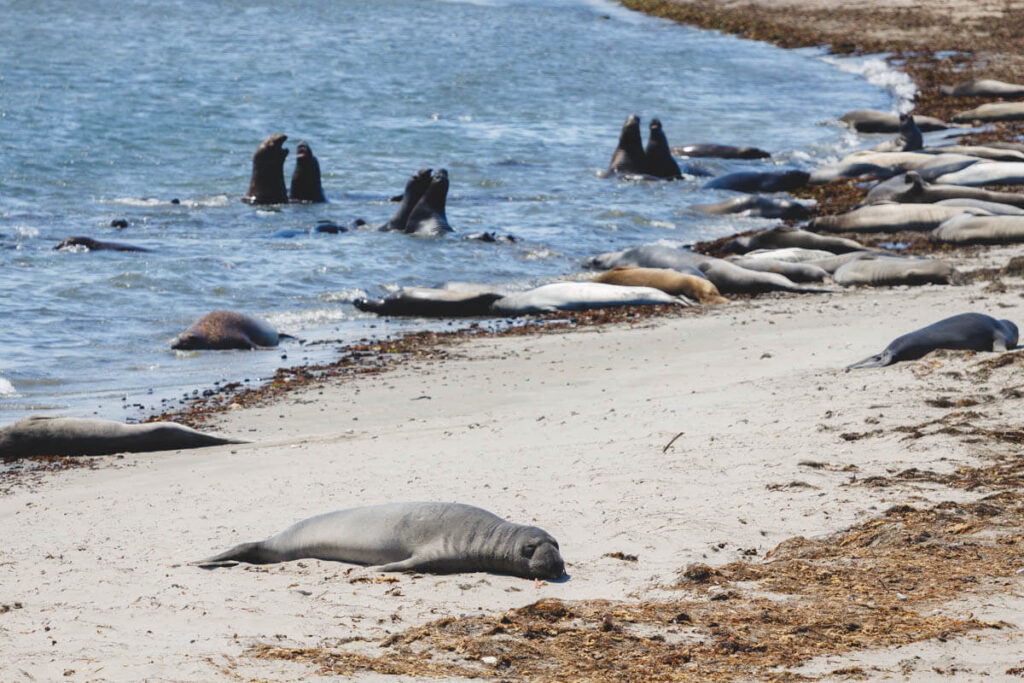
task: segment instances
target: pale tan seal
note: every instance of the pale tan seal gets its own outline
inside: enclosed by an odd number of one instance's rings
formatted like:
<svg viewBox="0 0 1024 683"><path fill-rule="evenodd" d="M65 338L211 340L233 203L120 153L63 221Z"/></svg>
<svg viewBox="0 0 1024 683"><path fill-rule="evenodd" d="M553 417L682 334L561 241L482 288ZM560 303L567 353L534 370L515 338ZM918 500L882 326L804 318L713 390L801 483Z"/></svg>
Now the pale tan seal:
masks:
<svg viewBox="0 0 1024 683"><path fill-rule="evenodd" d="M595 277L592 281L602 283L618 285L651 287L673 295L683 295L697 300L704 305L715 305L729 303L728 299L722 297L715 285L705 278L665 268L649 268L629 266L618 266Z"/></svg>

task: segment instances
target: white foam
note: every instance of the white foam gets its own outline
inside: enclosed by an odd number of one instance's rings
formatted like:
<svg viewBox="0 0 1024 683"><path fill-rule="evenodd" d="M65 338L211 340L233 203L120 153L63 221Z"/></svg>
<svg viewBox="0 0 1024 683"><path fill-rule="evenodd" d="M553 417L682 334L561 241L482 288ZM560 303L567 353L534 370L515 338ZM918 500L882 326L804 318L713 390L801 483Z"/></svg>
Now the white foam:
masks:
<svg viewBox="0 0 1024 683"><path fill-rule="evenodd" d="M12 383L4 378L0 377L0 397L13 397L19 395Z"/></svg>
<svg viewBox="0 0 1024 683"><path fill-rule="evenodd" d="M917 90L915 85L908 74L892 67L882 56L854 57L822 56L824 61L845 72L859 75L865 78L868 82L886 89L890 91L896 99L896 109L898 113L909 112L913 107L913 103Z"/></svg>

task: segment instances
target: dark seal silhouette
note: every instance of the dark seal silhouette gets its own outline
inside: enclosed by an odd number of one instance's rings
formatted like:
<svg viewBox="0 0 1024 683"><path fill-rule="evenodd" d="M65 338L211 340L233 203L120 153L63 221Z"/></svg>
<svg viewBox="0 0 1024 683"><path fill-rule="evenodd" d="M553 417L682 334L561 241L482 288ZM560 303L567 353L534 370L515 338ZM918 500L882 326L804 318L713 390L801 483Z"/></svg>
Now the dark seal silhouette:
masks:
<svg viewBox="0 0 1024 683"><path fill-rule="evenodd" d="M650 135L645 149L646 165L646 174L663 179L677 179L681 177L680 168L672 156L668 142L659 119L655 118L650 121Z"/></svg>
<svg viewBox="0 0 1024 683"><path fill-rule="evenodd" d="M439 169L433 174L425 191L408 216L404 229L405 233L411 234L436 236L453 231L446 217L446 200L449 188L449 179L446 169Z"/></svg>
<svg viewBox="0 0 1024 683"><path fill-rule="evenodd" d="M391 218L381 229L389 231L405 231L409 216L430 185L432 169L426 168L419 170L407 181L404 192L401 196L399 206Z"/></svg>
<svg viewBox="0 0 1024 683"><path fill-rule="evenodd" d="M89 251L99 251L106 250L111 251L134 252L149 252L150 250L145 248L122 243L101 241L86 237L77 236L66 238L53 248L56 250L62 250L69 251L76 247L83 247Z"/></svg>
<svg viewBox="0 0 1024 683"><path fill-rule="evenodd" d="M288 150L283 147L283 143L287 140L287 136L282 133L275 133L268 136L259 146L253 155L252 170L249 187L243 201L252 204L278 204L287 203L288 199L283 170L284 161L288 154Z"/></svg>
<svg viewBox="0 0 1024 683"><path fill-rule="evenodd" d="M965 313L950 317L897 338L880 353L848 366L848 368L863 368L887 366L900 361L915 360L936 349L972 350L979 351L1005 351L1016 347L1018 339L1018 327L1007 319L999 320L987 315L976 313Z"/></svg>
<svg viewBox="0 0 1024 683"><path fill-rule="evenodd" d="M642 142L640 130L640 118L632 113L623 124L620 134L619 141L605 175L619 174L636 175L645 175L647 171L646 157Z"/></svg>
<svg viewBox="0 0 1024 683"><path fill-rule="evenodd" d="M296 163L291 179L290 200L294 202L302 202L321 203L326 201L322 187L320 166L318 161L305 141L299 141L296 150Z"/></svg>
<svg viewBox="0 0 1024 683"><path fill-rule="evenodd" d="M179 350L190 350L203 349L214 350L237 349L248 349L277 346L280 338L288 335L280 335L274 327L264 320L233 311L222 310L209 313L194 323L184 332L172 341L171 348Z"/></svg>

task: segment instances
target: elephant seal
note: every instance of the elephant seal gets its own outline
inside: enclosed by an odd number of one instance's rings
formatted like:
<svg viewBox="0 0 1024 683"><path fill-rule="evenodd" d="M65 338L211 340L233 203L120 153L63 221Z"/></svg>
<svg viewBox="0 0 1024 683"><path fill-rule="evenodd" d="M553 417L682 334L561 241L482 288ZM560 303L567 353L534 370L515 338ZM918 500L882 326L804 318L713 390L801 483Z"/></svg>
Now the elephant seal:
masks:
<svg viewBox="0 0 1024 683"><path fill-rule="evenodd" d="M910 203L935 203L950 199L971 199L989 202L995 202L1024 208L1024 194L1011 192L992 191L979 188L960 185L940 184L929 183L918 172L910 171L905 174L879 184L870 190L866 198L869 203L887 202Z"/></svg>
<svg viewBox="0 0 1024 683"><path fill-rule="evenodd" d="M812 261L830 257L834 255L832 252L820 249L811 249L800 247L781 247L783 248L765 249L760 249L747 252L745 256L746 260L772 260L796 263Z"/></svg>
<svg viewBox="0 0 1024 683"><path fill-rule="evenodd" d="M851 260L835 269L833 277L836 283L845 287L856 286L894 286L905 285L916 286L926 284L949 284L956 272L952 265L947 262L938 260L905 258L896 256L866 255L860 258Z"/></svg>
<svg viewBox="0 0 1024 683"><path fill-rule="evenodd" d="M894 139L878 145L873 148L873 151L885 152L896 151L917 151L923 149L923 141L922 132L915 122L913 116L909 114L899 114L899 134Z"/></svg>
<svg viewBox="0 0 1024 683"><path fill-rule="evenodd" d="M791 169L790 170L766 172L750 171L740 171L715 178L704 185L704 189L724 189L750 193L769 192L785 192L805 186L810 178L810 173Z"/></svg>
<svg viewBox="0 0 1024 683"><path fill-rule="evenodd" d="M1024 242L1024 216L995 215L989 216L979 216L964 214L950 219L938 226L930 235L930 239L934 242L963 245L976 244L1007 244Z"/></svg>
<svg viewBox="0 0 1024 683"><path fill-rule="evenodd" d="M828 232L880 232L929 231L933 230L946 220L962 213L978 212L979 210L966 207L939 206L924 204L885 203L867 205L839 215L815 217L810 223L811 228Z"/></svg>
<svg viewBox="0 0 1024 683"><path fill-rule="evenodd" d="M409 216L430 184L431 180L432 168L423 168L412 175L407 182L403 193L400 197L400 204L394 214L381 229L383 230L404 232Z"/></svg>
<svg viewBox="0 0 1024 683"><path fill-rule="evenodd" d="M735 214L756 217L790 220L804 220L810 216L810 210L804 205L794 201L770 197L764 197L757 195L742 195L712 204L704 204L692 205L691 208L712 215L720 215Z"/></svg>
<svg viewBox="0 0 1024 683"><path fill-rule="evenodd" d="M70 251L74 251L79 247L83 248L88 251L97 251L106 250L128 252L140 252L147 253L151 251L145 248L121 243L100 241L87 237L67 237L54 247L54 250Z"/></svg>
<svg viewBox="0 0 1024 683"><path fill-rule="evenodd" d="M945 95L957 97L1024 97L1024 85L1010 83L993 79L975 79L952 86L940 86L940 92Z"/></svg>
<svg viewBox="0 0 1024 683"><path fill-rule="evenodd" d="M968 123L976 121L984 122L1009 121L1015 121L1024 120L1024 102L998 102L982 104L973 109L960 112L953 116L952 121L960 123Z"/></svg>
<svg viewBox="0 0 1024 683"><path fill-rule="evenodd" d="M1001 215L1020 216L1024 215L1024 209L1013 205L968 198L953 198L934 202L938 206L953 206L973 208L994 215ZM1024 200L1024 194L1020 197Z"/></svg>
<svg viewBox="0 0 1024 683"><path fill-rule="evenodd" d="M622 306L655 305L695 305L690 301L680 296L674 296L652 287L624 286L592 282L554 282L525 291L509 294L496 300L490 308L499 315L521 315L562 311L580 311Z"/></svg>
<svg viewBox="0 0 1024 683"><path fill-rule="evenodd" d="M606 177L616 174L635 175L645 175L647 171L647 164L640 131L640 120L635 114L631 114L627 118L621 129L618 143L605 174Z"/></svg>
<svg viewBox="0 0 1024 683"><path fill-rule="evenodd" d="M855 110L842 115L839 120L859 132L866 133L898 133L900 121L897 114L873 110ZM915 120L921 130L926 132L949 129L949 124L937 118L925 116L917 116Z"/></svg>
<svg viewBox="0 0 1024 683"><path fill-rule="evenodd" d="M704 278L670 269L660 268L647 268L631 266L617 266L593 278L592 282L629 286L651 287L672 295L689 297L707 305L727 304L729 300L721 296L714 284Z"/></svg>
<svg viewBox="0 0 1024 683"><path fill-rule="evenodd" d="M774 249L795 247L799 248L821 250L837 254L865 250L862 244L850 239L822 235L788 226L779 226L753 234L737 237L726 243L725 250L731 253L741 254L760 249Z"/></svg>
<svg viewBox="0 0 1024 683"><path fill-rule="evenodd" d="M346 509L313 517L297 523L264 541L245 543L195 564L208 569L240 563L265 564L308 558L368 565L375 570L385 572L415 571L433 573L458 573L484 571L528 578L559 579L564 576L564 563L556 540L541 528L511 523L481 508L457 503L416 502L383 504Z"/></svg>
<svg viewBox="0 0 1024 683"><path fill-rule="evenodd" d="M1024 184L1024 162L1004 162L991 161L982 163L978 163L962 169L942 175L935 179L938 183L967 186L1004 185L1015 185Z"/></svg>
<svg viewBox="0 0 1024 683"><path fill-rule="evenodd" d="M796 283L815 282L822 282L828 277L829 273L819 266L804 262L796 262L767 258L751 258L739 256L728 257L727 260L745 269L762 272L775 273L783 276Z"/></svg>
<svg viewBox="0 0 1024 683"><path fill-rule="evenodd" d="M987 315L976 313L965 313L950 317L897 338L880 353L848 366L849 369L887 366L900 361L919 359L935 349L971 350L980 351L1005 351L1016 347L1018 339L1018 327L1007 319L998 320Z"/></svg>
<svg viewBox="0 0 1024 683"><path fill-rule="evenodd" d="M236 444L245 442L206 434L173 422L159 422L144 424L126 424L107 420L41 416L37 415L25 418L0 430L0 457L105 455L122 452L146 452L197 448L225 444Z"/></svg>
<svg viewBox="0 0 1024 683"><path fill-rule="evenodd" d="M263 140L253 155L252 162L252 170L249 187L243 201L252 204L281 204L289 202L284 179L283 165L289 151L283 147L283 143L287 140L287 136L282 133L273 133Z"/></svg>
<svg viewBox="0 0 1024 683"><path fill-rule="evenodd" d="M751 270L723 259L709 258L698 266L708 279L712 281L722 294L755 294L779 291L798 293L824 293L832 290L803 286L778 273Z"/></svg>
<svg viewBox="0 0 1024 683"><path fill-rule="evenodd" d="M666 268L701 277L705 277L697 265L711 257L696 253L691 250L659 243L652 243L629 248L616 252L610 252L593 257L587 260L584 265L589 268L607 270L619 266L633 266L653 268Z"/></svg>
<svg viewBox="0 0 1024 683"><path fill-rule="evenodd" d="M322 187L320 166L318 161L305 141L299 141L296 150L296 164L291 178L290 201L299 202L322 203L326 201Z"/></svg>
<svg viewBox="0 0 1024 683"><path fill-rule="evenodd" d="M405 233L410 234L436 236L453 231L446 217L446 200L449 188L449 181L447 169L438 169L431 177L430 182L423 194L410 212L404 228Z"/></svg>
<svg viewBox="0 0 1024 683"><path fill-rule="evenodd" d="M458 317L491 315L491 305L503 295L496 292L483 292L475 291L467 292L419 287L405 287L383 299L370 300L361 298L354 301L354 306L360 310L390 316L439 317Z"/></svg>
<svg viewBox="0 0 1024 683"><path fill-rule="evenodd" d="M264 320L233 311L219 310L207 314L194 323L171 342L171 349L188 350L205 349L210 350L249 349L278 346L280 338L289 336L279 334L274 327Z"/></svg>
<svg viewBox="0 0 1024 683"><path fill-rule="evenodd" d="M942 145L944 146L923 148L919 151L934 154L941 154L945 153L958 154L996 161L1024 161L1024 152L1014 149L1003 148L990 145Z"/></svg>
<svg viewBox="0 0 1024 683"><path fill-rule="evenodd" d="M770 153L761 149L752 147L741 147L717 144L691 144L671 148L671 152L675 155L683 157L700 158L752 159L770 158Z"/></svg>
<svg viewBox="0 0 1024 683"><path fill-rule="evenodd" d="M646 161L645 174L662 179L678 179L682 177L679 166L673 158L659 118L653 118L649 124L650 133L647 145L644 151Z"/></svg>

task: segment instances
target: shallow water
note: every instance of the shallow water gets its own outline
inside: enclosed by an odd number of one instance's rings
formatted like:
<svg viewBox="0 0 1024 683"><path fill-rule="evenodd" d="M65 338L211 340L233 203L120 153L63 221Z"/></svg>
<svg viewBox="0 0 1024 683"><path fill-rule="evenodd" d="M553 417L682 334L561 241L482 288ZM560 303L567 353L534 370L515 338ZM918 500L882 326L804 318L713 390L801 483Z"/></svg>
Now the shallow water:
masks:
<svg viewBox="0 0 1024 683"><path fill-rule="evenodd" d="M228 308L255 314L304 339L349 341L406 327L358 312L350 303L357 295L379 296L396 286L458 280L525 285L574 273L587 255L658 239L694 241L754 227L750 219L705 217L687 208L728 194L701 190L702 177L662 183L600 179L627 114L661 120L671 144L706 142L760 146L775 154L770 162L693 161L711 174L769 165L808 167L855 144L834 119L848 109L898 107L888 76L852 63L838 69L816 51L786 51L635 14L608 3L580 0L461 2L240 2L0 2L0 118L4 130L0 169L0 425L34 412L133 418L159 410L166 400L219 380L256 380L276 367L329 358L335 346L286 344L276 351L180 353L169 349L169 340L209 310ZM321 162L329 204L257 208L241 203L256 145L275 130L289 135L285 177L291 177L296 142L306 139ZM451 179L447 216L458 234L435 240L361 229L338 235L309 233L318 220L385 222L396 206L388 201L418 167L448 168ZM150 248L151 253L53 251L57 242L74 234ZM458 238L482 230L515 235L517 244L486 244ZM121 217L130 225L120 231L109 224Z"/></svg>

